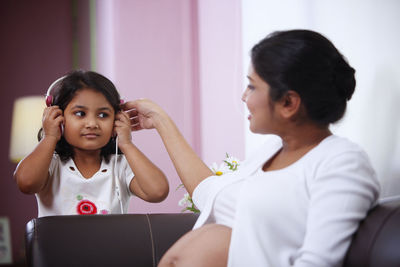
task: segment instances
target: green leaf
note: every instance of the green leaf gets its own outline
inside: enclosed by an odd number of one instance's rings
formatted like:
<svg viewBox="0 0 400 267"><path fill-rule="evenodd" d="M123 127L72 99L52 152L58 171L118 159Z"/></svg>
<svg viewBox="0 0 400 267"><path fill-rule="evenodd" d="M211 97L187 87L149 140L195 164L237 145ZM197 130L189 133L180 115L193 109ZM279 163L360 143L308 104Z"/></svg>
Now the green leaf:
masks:
<svg viewBox="0 0 400 267"><path fill-rule="evenodd" d="M200 211L195 207L185 207L185 208L181 210L181 212L190 211L194 213L200 213Z"/></svg>
<svg viewBox="0 0 400 267"><path fill-rule="evenodd" d="M200 212L197 208L193 207L187 207L187 210L192 211L194 213L200 213Z"/></svg>
<svg viewBox="0 0 400 267"><path fill-rule="evenodd" d="M181 188L184 188L184 186L185 185L181 184L175 189L177 190Z"/></svg>

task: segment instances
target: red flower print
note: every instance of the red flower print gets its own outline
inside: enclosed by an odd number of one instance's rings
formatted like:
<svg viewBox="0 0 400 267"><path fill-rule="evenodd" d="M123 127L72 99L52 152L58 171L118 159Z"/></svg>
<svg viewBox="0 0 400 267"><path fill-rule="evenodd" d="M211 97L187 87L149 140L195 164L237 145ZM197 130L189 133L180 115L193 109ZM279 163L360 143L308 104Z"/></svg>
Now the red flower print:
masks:
<svg viewBox="0 0 400 267"><path fill-rule="evenodd" d="M93 214L97 214L97 209L96 205L92 202L88 200L83 200L79 202L77 206L77 210L78 214L83 215Z"/></svg>

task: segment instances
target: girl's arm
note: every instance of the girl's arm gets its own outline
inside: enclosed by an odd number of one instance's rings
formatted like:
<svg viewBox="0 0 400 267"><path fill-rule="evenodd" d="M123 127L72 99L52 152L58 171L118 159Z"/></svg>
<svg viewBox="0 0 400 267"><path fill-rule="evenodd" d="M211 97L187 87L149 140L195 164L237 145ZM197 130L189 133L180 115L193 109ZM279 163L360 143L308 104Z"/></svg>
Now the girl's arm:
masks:
<svg viewBox="0 0 400 267"><path fill-rule="evenodd" d="M135 177L130 184L130 191L142 199L149 202L160 202L167 197L169 190L168 182L163 172L148 159L131 141L131 129L129 116L124 112L120 112L116 117L115 126L115 130L118 136L118 146L124 154L127 160L129 165L134 173Z"/></svg>
<svg viewBox="0 0 400 267"><path fill-rule="evenodd" d="M158 132L162 139L171 159L180 178L189 194L192 195L193 191L200 182L214 173L206 166L193 150L184 138L171 118L158 105L147 99L139 99L141 100L131 101L124 104L124 110L130 110L129 114L133 119L133 130L148 129L155 128Z"/></svg>
<svg viewBox="0 0 400 267"><path fill-rule="evenodd" d="M43 125L44 137L32 152L23 159L18 165L14 173L14 177L20 190L24 193L31 194L40 192L44 187L49 177L49 168L56 145L61 136L60 124L61 124L63 120L62 111L56 106L52 106L45 109L43 115Z"/></svg>

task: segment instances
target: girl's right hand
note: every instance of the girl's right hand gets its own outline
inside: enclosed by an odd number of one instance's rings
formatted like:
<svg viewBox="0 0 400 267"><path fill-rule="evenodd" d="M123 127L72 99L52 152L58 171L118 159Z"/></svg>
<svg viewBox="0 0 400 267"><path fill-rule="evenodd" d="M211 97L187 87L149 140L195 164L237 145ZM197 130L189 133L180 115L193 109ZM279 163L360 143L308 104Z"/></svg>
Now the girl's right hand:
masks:
<svg viewBox="0 0 400 267"><path fill-rule="evenodd" d="M61 126L64 120L63 113L63 111L57 106L49 106L51 107L46 107L43 113L42 122L44 137L48 136L52 136L59 140L61 139L62 133Z"/></svg>

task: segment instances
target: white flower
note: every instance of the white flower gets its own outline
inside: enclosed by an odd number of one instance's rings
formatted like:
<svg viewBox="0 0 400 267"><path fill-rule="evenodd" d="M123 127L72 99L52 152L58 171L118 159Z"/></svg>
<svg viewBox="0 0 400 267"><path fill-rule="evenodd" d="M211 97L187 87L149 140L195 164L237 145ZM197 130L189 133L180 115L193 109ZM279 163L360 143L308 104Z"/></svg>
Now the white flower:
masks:
<svg viewBox="0 0 400 267"><path fill-rule="evenodd" d="M190 203L190 197L188 193L185 193L183 198L179 201L178 205L181 206L187 206L188 203Z"/></svg>
<svg viewBox="0 0 400 267"><path fill-rule="evenodd" d="M240 165L240 161L236 158L228 155L227 153L226 155L226 160L225 158L224 162L227 166L229 170L234 171L236 171L239 165Z"/></svg>
<svg viewBox="0 0 400 267"><path fill-rule="evenodd" d="M211 169L213 173L217 176L220 176L226 173L229 169L228 169L226 164L225 163L221 163L220 166L216 165L218 164L214 162L211 167L210 169Z"/></svg>
<svg viewBox="0 0 400 267"><path fill-rule="evenodd" d="M218 164L214 162L210 168L213 172L215 175L220 176L224 174L232 172L237 170L238 166L240 165L240 161L236 158L228 155L227 153L226 156L226 157L220 165L221 166L216 165Z"/></svg>

